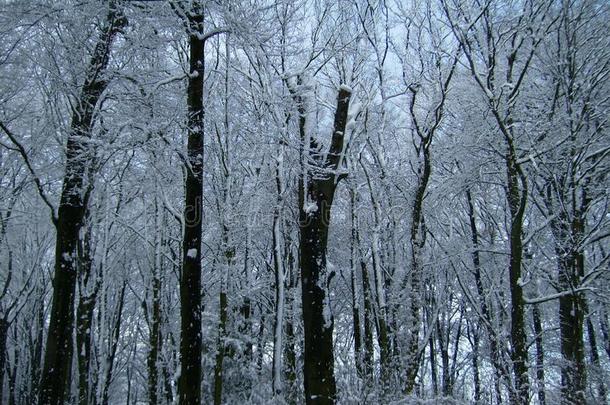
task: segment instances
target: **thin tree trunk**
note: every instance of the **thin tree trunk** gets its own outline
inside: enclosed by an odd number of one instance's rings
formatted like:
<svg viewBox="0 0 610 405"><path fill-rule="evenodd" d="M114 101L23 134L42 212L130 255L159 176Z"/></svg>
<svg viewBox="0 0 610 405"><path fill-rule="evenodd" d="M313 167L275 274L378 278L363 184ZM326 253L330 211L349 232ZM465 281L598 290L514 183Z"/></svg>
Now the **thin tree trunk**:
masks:
<svg viewBox="0 0 610 405"><path fill-rule="evenodd" d="M374 369L374 352L373 329L374 316L372 292L367 269L365 262L361 260L360 264L363 277L364 303L364 336L363 340L364 346L364 372L366 376L371 377Z"/></svg>
<svg viewBox="0 0 610 405"><path fill-rule="evenodd" d="M286 339L284 356L285 362L284 367L285 371L286 391L286 398L287 403L293 405L298 403L298 394L299 390L297 384L297 364L295 326L295 301L294 296L297 283L297 274L295 274L295 259L292 253L291 238L287 236L285 250L287 251L286 255L288 259L286 294Z"/></svg>
<svg viewBox="0 0 610 405"><path fill-rule="evenodd" d="M476 326L472 325L470 321L467 320L467 331L469 334L472 347L472 358L471 356L473 371L474 397L474 404L477 405L482 403L480 375L480 369L479 365L480 359L480 351L479 332Z"/></svg>
<svg viewBox="0 0 610 405"><path fill-rule="evenodd" d="M283 258L281 252L281 243L280 220L283 188L281 155L276 166L276 189L277 195L276 206L274 210L272 235L273 245L273 257L275 281L275 308L273 366L272 367L272 388L274 397L282 395L282 362L283 340L284 307L285 301L285 279Z"/></svg>
<svg viewBox="0 0 610 405"><path fill-rule="evenodd" d="M14 356L12 364L7 367L8 375L8 384L9 394L8 401L7 405L17 405L17 380L16 382L17 375L17 371L20 364L19 348L15 346L14 351ZM13 328L14 331L13 338L16 342L18 338L18 333L17 328Z"/></svg>
<svg viewBox="0 0 610 405"><path fill-rule="evenodd" d="M160 304L161 283L157 274L154 274L152 281L153 298L152 305L152 319L150 320L149 343L149 350L147 358L148 376L148 399L150 405L157 405L158 401L158 360L159 356L161 311Z"/></svg>
<svg viewBox="0 0 610 405"><path fill-rule="evenodd" d="M438 371L436 361L436 351L434 341L434 334L430 332L428 340L429 348L430 354L429 352L430 365L432 384L434 396L438 396Z"/></svg>
<svg viewBox="0 0 610 405"><path fill-rule="evenodd" d="M587 328L587 332L589 340L591 362L595 368L596 372L601 373L602 371L600 365L600 359L597 347L597 342L595 330L590 316L586 319ZM599 399L600 403L607 403L607 396L606 389L603 378L598 377L598 391Z"/></svg>
<svg viewBox="0 0 610 405"><path fill-rule="evenodd" d="M219 294L219 320L218 331L217 348L214 371L214 405L221 405L222 401L223 381L223 365L226 348L225 344L228 306L225 282L221 283L221 290Z"/></svg>
<svg viewBox="0 0 610 405"><path fill-rule="evenodd" d="M351 286L352 308L352 320L354 343L354 353L356 369L358 376L365 379L363 372L363 362L362 343L360 319L360 298L357 289L358 284L356 278L357 261L356 256L356 243L355 198L355 194L354 190L350 190L351 216L351 228L350 251L350 278Z"/></svg>
<svg viewBox="0 0 610 405"><path fill-rule="evenodd" d="M89 373L91 356L91 332L93 316L93 311L95 307L95 295L89 296L80 296L77 308L77 319L76 336L77 354L79 378L79 394L78 403L81 405L86 405L90 403Z"/></svg>
<svg viewBox="0 0 610 405"><path fill-rule="evenodd" d="M535 337L536 355L536 373L538 389L538 398L540 405L546 405L545 382L544 359L543 335L541 316L539 305L534 305L532 309L533 313L533 320Z"/></svg>
<svg viewBox="0 0 610 405"><path fill-rule="evenodd" d="M492 363L494 367L495 392L497 404L502 404L501 382L504 376L508 376L507 370L503 367L500 350L500 346L496 337L496 332L493 327L493 320L491 312L489 308L485 294L485 289L482 278L481 263L480 258L478 237L478 231L476 227L476 220L474 206L471 191L467 187L466 192L472 247L472 259L474 270L475 284L485 325L490 346L491 356Z"/></svg>
<svg viewBox="0 0 610 405"><path fill-rule="evenodd" d="M390 381L390 357L391 355L389 333L387 323L387 311L386 292L385 288L386 284L379 251L380 247L381 210L373 188L369 174L364 165L362 167L366 178L373 210L374 225L372 231L372 239L371 243L373 272L376 302L376 322L377 338L379 347L380 367L380 376L381 384L386 386Z"/></svg>
<svg viewBox="0 0 610 405"><path fill-rule="evenodd" d="M33 343L33 348L32 355L30 359L31 369L30 382L29 384L30 390L28 394L28 402L32 404L36 402L36 396L38 392L40 377L42 366L41 364L42 360L43 338L44 328L44 289L40 287L40 294L39 292L36 308L36 325L34 330L36 336ZM1 387L0 389L0 399L1 397Z"/></svg>
<svg viewBox="0 0 610 405"><path fill-rule="evenodd" d="M364 304L363 351L363 370L365 381L370 384L371 383L370 379L373 375L374 361L373 322L374 317L372 292L367 267L364 261L360 247L360 241L359 232L356 230L356 243L358 247L360 265L362 277L362 285Z"/></svg>
<svg viewBox="0 0 610 405"><path fill-rule="evenodd" d="M445 336L445 331L439 317L436 323L436 328L438 343L441 360L442 374L442 396L450 396L450 373L449 369L450 365L449 359L448 336Z"/></svg>
<svg viewBox="0 0 610 405"><path fill-rule="evenodd" d="M422 304L421 296L423 292L422 287L423 276L422 257L426 233L423 212L423 204L428 182L431 174L430 149L429 151L430 137L421 138L420 150L422 154L420 166L418 173L418 180L411 218L410 242L411 246L411 252L410 263L411 267L410 284L410 294L411 294L406 353L406 368L405 391L408 395L413 392L420 362L419 332L421 321L421 316L420 312Z"/></svg>
<svg viewBox="0 0 610 405"><path fill-rule="evenodd" d="M107 358L105 359L106 363L106 372L104 380L104 385L102 391L102 405L109 405L109 392L112 381L114 364L120 336L121 323L125 297L125 293L127 282L124 280L119 292L117 306L115 311L116 317L114 325L112 327L110 339L110 349Z"/></svg>
<svg viewBox="0 0 610 405"><path fill-rule="evenodd" d="M511 299L511 337L512 349L511 353L517 398L514 400L524 405L529 402L529 389L527 339L525 328L525 304L521 278L523 249L522 232L527 196L527 185L524 177L516 160L515 152L511 141L508 146L508 152L506 157L507 167L507 197L510 214L509 247L510 245L509 275Z"/></svg>
<svg viewBox="0 0 610 405"><path fill-rule="evenodd" d="M0 401L2 401L3 395L4 380L4 376L6 364L7 346L8 330L9 324L5 316L0 317Z"/></svg>

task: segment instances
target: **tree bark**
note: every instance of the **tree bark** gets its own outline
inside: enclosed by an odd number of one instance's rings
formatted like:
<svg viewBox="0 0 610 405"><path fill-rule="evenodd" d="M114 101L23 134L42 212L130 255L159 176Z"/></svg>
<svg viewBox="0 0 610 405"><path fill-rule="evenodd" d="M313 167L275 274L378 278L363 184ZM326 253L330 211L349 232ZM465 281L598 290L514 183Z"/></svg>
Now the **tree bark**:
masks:
<svg viewBox="0 0 610 405"><path fill-rule="evenodd" d="M109 398L110 386L112 382L115 359L119 341L122 316L125 299L125 293L127 282L124 281L118 294L118 300L115 312L115 321L111 331L109 352L106 359L106 372L104 378L104 385L102 391L101 405L109 405Z"/></svg>
<svg viewBox="0 0 610 405"><path fill-rule="evenodd" d="M512 346L511 357L513 364L513 370L515 377L516 401L521 404L529 403L529 387L527 341L524 316L525 310L525 304L521 279L523 250L522 232L527 196L527 185L523 174L517 162L514 147L512 143L512 137L505 138L510 140L507 145L508 149L506 158L507 180L507 197L510 214L509 245L510 249L509 274L511 301L511 340Z"/></svg>
<svg viewBox="0 0 610 405"><path fill-rule="evenodd" d="M329 223L334 195L339 178L336 174L343 151L343 142L351 93L346 87L340 87L338 95L331 145L326 158L321 161L314 156L307 156L320 164L313 170L307 166L302 181L304 196L300 199L299 216L300 238L299 246L302 288L302 297L304 328L304 376L305 398L307 404L334 404L336 400L336 386L334 373L333 334L333 321L328 293L328 288L333 275L327 273L326 262Z"/></svg>
<svg viewBox="0 0 610 405"><path fill-rule="evenodd" d="M485 287L483 283L479 247L479 237L476 225L475 209L471 191L467 187L466 194L467 204L472 246L472 258L476 290L479 299L481 311L490 346L490 354L492 363L494 367L495 392L497 404L502 404L502 394L500 384L503 378L509 375L502 363L501 349L493 325L494 325L491 311L490 311L485 294Z"/></svg>
<svg viewBox="0 0 610 405"><path fill-rule="evenodd" d="M188 26L189 32L189 75L187 87L188 122L188 141L187 146L189 166L187 170L185 192L183 252L182 271L180 279L180 298L181 330L180 353L181 372L178 385L179 405L197 405L201 403L201 354L202 348L201 325L201 263L203 178L203 119L204 115L203 96L204 61L204 43L200 37L203 32L203 14L195 4L189 14Z"/></svg>
<svg viewBox="0 0 610 405"><path fill-rule="evenodd" d="M2 401L3 390L4 384L4 375L6 364L7 345L8 331L9 324L5 317L1 317L0 320L0 401Z"/></svg>
<svg viewBox="0 0 610 405"><path fill-rule="evenodd" d="M87 203L84 191L87 168L92 155L87 140L90 139L97 104L108 83L103 77L109 61L111 47L113 40L123 27L127 24L127 20L112 1L105 26L95 47L81 91L80 97L74 108L66 150L66 166L58 213L55 223L57 233L56 242L52 305L39 396L39 405L61 405L69 392L73 347L74 299L77 270L76 263L79 233L83 225Z"/></svg>
<svg viewBox="0 0 610 405"><path fill-rule="evenodd" d="M601 374L602 370L600 367L600 359L597 347L597 342L595 330L593 323L590 316L586 320L587 328L587 332L589 340L590 352L590 356L591 362L594 367L596 372ZM599 403L607 403L607 398L606 387L602 376L598 377L598 387Z"/></svg>
<svg viewBox="0 0 610 405"><path fill-rule="evenodd" d="M297 385L297 363L295 325L295 301L294 296L297 283L297 276L295 269L295 261L291 244L291 238L287 237L285 249L288 258L286 292L286 340L284 348L284 357L285 361L284 368L284 377L286 384L286 398L287 403L293 405L298 403L299 393L299 389Z"/></svg>
<svg viewBox="0 0 610 405"><path fill-rule="evenodd" d="M149 350L147 358L148 376L148 397L150 405L157 405L158 401L158 360L159 356L161 311L160 304L161 283L157 274L154 273L152 283L153 294L152 309L152 319L150 320L149 341Z"/></svg>
<svg viewBox="0 0 610 405"><path fill-rule="evenodd" d="M91 356L91 331L93 316L93 311L95 307L95 295L90 296L80 296L77 308L77 317L76 338L79 380L79 392L78 403L81 405L86 405L90 403L89 371Z"/></svg>
<svg viewBox="0 0 610 405"><path fill-rule="evenodd" d="M360 319L360 298L357 289L358 284L356 278L357 261L356 254L356 240L355 201L355 194L354 190L350 190L351 224L350 253L350 276L352 307L352 322L354 342L354 357L357 373L359 377L364 378L363 369L363 362L362 343Z"/></svg>
<svg viewBox="0 0 610 405"><path fill-rule="evenodd" d="M415 197L412 208L410 238L411 250L410 265L411 265L410 288L411 299L410 304L410 316L406 352L406 369L405 392L409 394L413 391L420 362L419 332L421 321L421 316L420 312L422 303L421 299L423 282L422 256L426 233L423 212L423 204L428 182L431 174L430 145L431 139L429 135L420 137L420 147L421 159L418 171L418 179Z"/></svg>
<svg viewBox="0 0 610 405"><path fill-rule="evenodd" d="M273 257L275 281L275 305L273 366L272 367L272 388L274 397L282 395L282 359L284 330L285 288L285 275L284 264L281 250L281 234L280 230L281 218L281 211L283 188L282 157L279 157L276 167L276 190L277 194L276 205L273 216L272 240L273 244Z"/></svg>
<svg viewBox="0 0 610 405"><path fill-rule="evenodd" d="M545 380L544 360L543 333L541 315L539 305L534 305L532 310L533 312L533 320L535 337L536 355L536 375L538 387L538 398L540 405L546 405Z"/></svg>

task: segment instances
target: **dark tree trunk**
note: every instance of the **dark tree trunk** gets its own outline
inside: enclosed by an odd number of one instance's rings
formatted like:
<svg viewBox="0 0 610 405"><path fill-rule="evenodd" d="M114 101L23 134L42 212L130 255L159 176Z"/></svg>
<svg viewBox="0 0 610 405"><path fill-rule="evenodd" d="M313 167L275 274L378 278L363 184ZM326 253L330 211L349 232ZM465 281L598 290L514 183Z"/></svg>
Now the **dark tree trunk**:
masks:
<svg viewBox="0 0 610 405"><path fill-rule="evenodd" d="M592 365L595 367L595 371L603 375L600 366L600 359L597 347L597 342L595 330L590 315L586 320L587 328L587 332L589 340L590 352L590 357ZM602 376L598 377L598 387L599 403L607 403L607 398L606 387Z"/></svg>
<svg viewBox="0 0 610 405"><path fill-rule="evenodd" d="M111 331L109 352L107 358L105 359L106 363L106 372L104 378L104 385L102 391L102 405L109 405L109 400L110 386L112 382L115 359L119 341L122 316L125 299L125 293L127 282L124 281L118 294L118 300L115 312L115 321Z"/></svg>
<svg viewBox="0 0 610 405"><path fill-rule="evenodd" d="M28 395L28 403L35 403L40 381L40 375L42 368L42 355L44 327L44 291L41 287L38 297L37 295L36 321L34 329L31 333L36 336L33 338L32 353L30 360L31 368L31 373L29 377L29 385L30 389Z"/></svg>
<svg viewBox="0 0 610 405"><path fill-rule="evenodd" d="M111 44L118 33L127 23L126 19L117 9L115 3L111 2L106 24L95 47L81 91L80 98L74 109L66 150L66 166L57 218L55 222L57 234L56 239L53 291L50 320L40 387L39 405L61 405L68 394L70 388L73 347L74 299L77 270L76 263L79 234L86 214L85 177L92 153L86 140L90 138L97 104L108 83L103 77L109 61Z"/></svg>
<svg viewBox="0 0 610 405"><path fill-rule="evenodd" d="M501 349L497 337L491 312L488 305L485 293L486 289L483 283L480 258L478 237L478 231L476 227L476 221L474 205L470 189L466 189L466 194L472 246L472 259L474 270L475 284L480 305L481 312L490 346L490 354L495 373L494 374L496 400L498 404L502 404L502 395L500 385L503 378L509 374L503 365L502 360Z"/></svg>
<svg viewBox="0 0 610 405"><path fill-rule="evenodd" d="M385 277L385 273L382 269L382 261L379 253L380 245L381 214L379 208L379 204L377 200L372 186L370 177L364 165L362 167L367 181L373 212L374 223L372 231L372 239L371 244L372 252L371 256L372 262L375 303L374 311L375 319L375 326L377 333L377 339L379 347L380 369L380 382L383 387L382 390L386 391L391 378L391 345L388 327L388 307L385 292L389 290L390 285L389 280Z"/></svg>
<svg viewBox="0 0 610 405"><path fill-rule="evenodd" d="M517 162L513 145L510 141L506 158L507 170L507 197L510 214L509 244L510 248L509 271L509 276L511 299L511 341L512 345L511 356L515 380L516 396L515 401L521 404L529 403L529 390L527 339L525 324L525 304L521 278L523 250L522 231L527 195L527 185L523 174Z"/></svg>
<svg viewBox="0 0 610 405"><path fill-rule="evenodd" d="M479 368L480 360L480 343L479 332L478 328L474 325L472 325L472 322L467 320L467 330L471 344L472 348L472 358L471 356L473 371L474 395L474 404L477 405L482 403L481 387L480 374L480 366Z"/></svg>
<svg viewBox="0 0 610 405"><path fill-rule="evenodd" d="M438 370L436 358L436 351L434 341L434 334L430 332L428 341L429 349L429 355L431 375L432 384L434 396L438 396Z"/></svg>
<svg viewBox="0 0 610 405"><path fill-rule="evenodd" d="M603 347L605 352L610 360L610 329L608 325L608 317L606 309L603 303L602 308L600 312L599 318L600 328L602 335Z"/></svg>
<svg viewBox="0 0 610 405"><path fill-rule="evenodd" d="M379 280L376 278L383 278L384 273L380 267L381 265L373 254L372 262L373 272L375 279L377 301L375 323L380 354L380 378L382 386L385 386L390 383L391 366L390 361L391 352L387 321L387 305L384 299L380 298L385 293L380 286L385 284L384 280Z"/></svg>
<svg viewBox="0 0 610 405"><path fill-rule="evenodd" d="M551 221L551 228L555 241L555 252L558 259L558 284L561 291L572 291L572 293L564 295L559 298L559 316L560 344L563 361L561 369L562 391L562 403L569 404L585 404L586 376L585 360L584 331L585 302L582 293L575 291L580 285L580 281L584 273L584 256L578 247L583 231L581 219L576 209L573 213L574 217L571 221L568 214L564 209L557 218ZM545 202L551 211L554 206L550 187L549 185ZM561 204L566 205L566 196ZM559 191L559 187L555 188Z"/></svg>
<svg viewBox="0 0 610 405"><path fill-rule="evenodd" d="M14 350L14 355L13 362L7 367L8 375L8 385L9 393L7 405L16 405L18 396L17 389L17 371L19 368L20 364L19 348L15 347ZM13 328L14 331L13 338L16 342L18 338L18 333L17 328Z"/></svg>
<svg viewBox="0 0 610 405"><path fill-rule="evenodd" d="M80 296L77 308L77 317L76 340L79 380L79 392L78 403L81 405L86 405L90 403L89 371L90 367L91 351L91 332L93 316L93 311L95 307L95 295L90 296Z"/></svg>
<svg viewBox="0 0 610 405"><path fill-rule="evenodd" d="M584 405L586 401L586 393L587 381L585 357L584 332L584 320L586 309L586 302L582 293L576 292L559 298L559 316L561 336L561 349L565 365L562 369L562 393L563 399L566 403ZM586 210L582 206L580 210L574 210L574 217L570 226L570 234L569 238L570 244L566 259L561 262L564 266L560 269L559 284L565 290L574 290L580 286L581 279L584 275L584 255L580 246L584 229L584 220L580 215ZM586 198L582 198L584 207L586 203Z"/></svg>
<svg viewBox="0 0 610 405"><path fill-rule="evenodd" d="M358 257L360 264L362 279L362 284L364 307L363 319L364 323L363 328L363 357L362 361L363 367L363 375L365 379L365 383L371 383L370 379L373 375L374 361L373 321L374 317L373 302L372 292L367 267L360 248L360 238L358 230L356 228L356 244L358 247Z"/></svg>
<svg viewBox="0 0 610 405"><path fill-rule="evenodd" d="M365 376L370 379L373 374L374 364L374 351L373 328L374 317L372 292L367 268L365 262L361 260L360 265L362 273L363 283L364 307L364 320L363 351L363 371Z"/></svg>
<svg viewBox="0 0 610 405"><path fill-rule="evenodd" d="M226 345L225 343L227 334L228 306L228 302L225 282L222 282L221 289L219 296L219 321L218 330L217 347L214 370L214 405L221 405L222 401L223 381L223 370L224 358L227 353Z"/></svg>
<svg viewBox="0 0 610 405"><path fill-rule="evenodd" d="M286 255L288 258L286 294L286 339L284 353L285 362L284 367L285 371L284 376L286 383L286 398L287 403L293 405L298 403L299 391L297 384L297 357L296 353L295 318L295 303L294 296L298 276L295 269L295 259L292 250L291 243L291 238L286 237Z"/></svg>
<svg viewBox="0 0 610 405"><path fill-rule="evenodd" d="M538 305L534 305L532 310L533 312L533 320L535 337L536 355L536 374L538 389L538 398L540 405L545 405L546 403L545 383L544 360L543 333L540 309Z"/></svg>
<svg viewBox="0 0 610 405"><path fill-rule="evenodd" d="M561 350L563 358L562 375L562 403L585 405L586 375L585 357L583 335L584 329L582 301L578 294L562 296L559 300L559 314L561 341Z"/></svg>
<svg viewBox="0 0 610 405"><path fill-rule="evenodd" d="M187 89L188 119L188 155L189 165L186 176L184 216L183 265L180 280L180 298L181 330L180 353L181 372L178 385L179 405L197 405L201 403L201 355L202 349L201 326L201 267L203 176L203 115L204 43L200 37L203 32L203 12L193 5L188 22L189 30L189 74Z"/></svg>
<svg viewBox="0 0 610 405"><path fill-rule="evenodd" d="M332 275L327 274L326 259L329 224L332 205L338 179L337 171L343 148L343 141L351 92L342 86L339 91L334 121L334 127L330 149L326 157L310 156L319 166L311 169L306 166L305 179L301 179L301 184L305 183L303 198L299 198L300 256L304 329L304 378L305 398L307 404L334 404L336 400L336 386L334 373L333 334L333 321L328 290ZM314 140L310 139L313 147L311 151L317 150ZM304 113L299 112L304 120Z"/></svg>
<svg viewBox="0 0 610 405"><path fill-rule="evenodd" d="M4 375L6 364L7 347L8 329L9 323L5 317L1 317L0 320L0 401L2 401L3 390L4 384Z"/></svg>
<svg viewBox="0 0 610 405"><path fill-rule="evenodd" d="M420 362L419 331L421 322L422 290L423 281L422 266L422 253L425 243L426 232L423 211L423 205L428 182L431 174L430 137L421 137L419 151L422 155L418 172L418 179L411 217L410 241L411 249L410 266L411 264L410 287L411 301L410 299L409 326L407 338L406 357L406 368L405 391L408 394L412 393L415 386L415 381L418 373Z"/></svg>
<svg viewBox="0 0 610 405"><path fill-rule="evenodd" d="M222 403L223 381L224 359L226 355L233 360L235 354L234 349L226 344L227 337L228 315L230 311L227 290L228 288L229 270L234 264L235 252L235 248L229 245L229 229L224 225L222 235L226 267L223 271L219 295L219 318L217 342L217 347L214 370L214 404L219 405Z"/></svg>
<svg viewBox="0 0 610 405"><path fill-rule="evenodd" d="M161 286L161 282L157 274L154 274L152 282L153 295L152 304L152 319L150 320L149 341L149 350L147 359L148 375L148 397L150 405L157 405L158 401L158 362L160 350L160 332L161 312L160 303Z"/></svg>
<svg viewBox="0 0 610 405"><path fill-rule="evenodd" d="M356 253L356 243L357 239L356 237L355 204L355 197L354 192L352 189L350 193L351 211L351 224L350 255L350 274L352 306L352 317L354 344L354 351L356 370L359 377L364 378L363 369L363 362L362 343L360 319L360 298L357 293L357 287L358 285L356 277L357 262Z"/></svg>

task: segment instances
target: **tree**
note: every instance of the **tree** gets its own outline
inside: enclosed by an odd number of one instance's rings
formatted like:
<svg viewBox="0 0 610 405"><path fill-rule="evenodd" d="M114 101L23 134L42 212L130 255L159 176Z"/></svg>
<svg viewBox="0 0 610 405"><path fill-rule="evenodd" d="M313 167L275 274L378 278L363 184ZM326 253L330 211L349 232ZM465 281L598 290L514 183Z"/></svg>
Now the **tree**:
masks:
<svg viewBox="0 0 610 405"><path fill-rule="evenodd" d="M334 274L328 272L326 256L331 209L337 184L340 179L339 169L343 156L343 143L351 92L349 87L342 85L338 92L332 137L329 149L324 155L319 152L316 140L308 134L301 133L302 140L305 145L305 161L302 182L303 191L299 199L299 220L300 234L299 251L301 274L304 328L304 376L306 404L330 404L336 402L336 386L334 372L333 339L333 316L331 311L328 288ZM299 110L303 108L301 103Z"/></svg>
<svg viewBox="0 0 610 405"><path fill-rule="evenodd" d="M126 26L127 21L115 2L111 2L105 24L101 31L93 52L79 98L75 104L67 144L65 174L57 215L54 219L57 231L57 239L55 253L55 276L53 282L53 299L40 388L39 404L61 404L68 395L71 378L73 318L74 299L77 270L76 266L78 243L87 207L89 191L85 176L92 158L88 140L91 139L97 104L108 85L108 80L104 76L110 57L111 46L118 33Z"/></svg>

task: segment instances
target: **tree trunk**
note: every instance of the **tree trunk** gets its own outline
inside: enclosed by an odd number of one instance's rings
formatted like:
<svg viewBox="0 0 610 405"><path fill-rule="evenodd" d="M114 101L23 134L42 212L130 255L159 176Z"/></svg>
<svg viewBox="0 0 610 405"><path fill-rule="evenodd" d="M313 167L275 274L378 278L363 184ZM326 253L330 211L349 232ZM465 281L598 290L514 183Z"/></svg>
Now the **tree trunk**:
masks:
<svg viewBox="0 0 610 405"><path fill-rule="evenodd" d="M507 170L507 197L510 214L509 244L510 248L509 273L511 300L511 338L512 348L511 355L515 380L516 396L515 401L521 404L527 404L529 400L529 387L527 341L527 337L525 329L524 310L525 304L521 279L523 248L522 231L527 195L527 185L523 174L516 160L515 152L511 141L508 146L508 150L506 158Z"/></svg>
<svg viewBox="0 0 610 405"><path fill-rule="evenodd" d="M200 37L203 32L203 19L202 12L195 4L189 18L189 75L187 87L188 122L188 139L187 148L190 167L187 170L185 190L183 252L182 271L180 279L180 302L181 328L180 357L181 371L178 385L179 405L197 405L201 403L201 356L202 348L201 325L201 262L202 228L203 170L203 115L204 43Z"/></svg>
<svg viewBox="0 0 610 405"><path fill-rule="evenodd" d="M610 329L608 325L608 315L606 309L605 304L602 304L602 308L600 312L599 317L600 328L602 333L602 337L604 350L610 360Z"/></svg>
<svg viewBox="0 0 610 405"><path fill-rule="evenodd" d="M471 356L473 371L474 395L474 404L478 405L482 403L481 387L480 376L480 366L479 368L480 360L480 353L479 331L477 327L467 320L467 331L469 335L472 347L472 358Z"/></svg>
<svg viewBox="0 0 610 405"><path fill-rule="evenodd" d="M602 376L604 371L601 369L600 360L599 354L597 348L597 342L595 330L592 322L590 316L586 320L587 328L587 332L589 340L590 352L591 364L595 367L595 371L601 375L598 378L598 387L599 403L607 403L607 398L606 387Z"/></svg>
<svg viewBox="0 0 610 405"><path fill-rule="evenodd" d="M331 311L328 288L333 275L327 273L326 260L329 224L331 213L331 208L338 179L335 173L329 175L327 170L334 172L338 169L343 149L343 142L351 91L342 86L339 90L330 149L324 161L311 157L321 164L312 170L307 166L301 183L305 192L299 200L300 256L304 329L304 376L305 398L307 404L334 404L336 400L336 386L334 374L333 333L334 322ZM316 149L315 141L309 139L315 148L310 148L310 152ZM324 168L324 174L315 171Z"/></svg>
<svg viewBox="0 0 610 405"><path fill-rule="evenodd" d="M76 263L79 235L85 216L87 203L84 192L87 169L91 156L87 139L91 138L91 134L96 106L108 83L103 77L109 61L111 43L119 31L127 24L127 19L116 9L116 5L112 0L105 27L102 31L91 58L79 100L74 109L66 150L66 162L65 173L57 218L55 222L57 234L56 239L52 305L40 388L39 405L61 405L68 394L70 388L73 345L74 298L77 271Z"/></svg>
<svg viewBox="0 0 610 405"><path fill-rule="evenodd" d="M489 308L485 294L486 290L482 278L481 263L479 250L478 233L476 226L476 221L474 205L471 192L467 187L466 192L472 247L472 259L474 270L475 284L480 304L481 312L490 346L490 352L491 359L494 369L495 390L496 400L498 404L502 404L502 394L500 385L503 377L508 377L508 374L502 363L501 349L497 339L493 321L492 314Z"/></svg>
<svg viewBox="0 0 610 405"><path fill-rule="evenodd" d="M431 375L432 384L434 396L438 396L438 372L436 358L436 353L434 341L434 334L430 332L428 341L429 347L429 355Z"/></svg>
<svg viewBox="0 0 610 405"><path fill-rule="evenodd" d="M114 325L112 325L110 340L110 348L107 358L105 359L106 363L106 372L104 380L104 385L102 391L102 405L109 405L109 392L112 381L114 364L120 336L120 332L122 316L124 304L125 293L127 282L124 281L119 292L117 306L115 312L116 319Z"/></svg>
<svg viewBox="0 0 610 405"><path fill-rule="evenodd" d="M6 364L7 347L8 329L9 324L6 318L4 316L0 318L0 402L2 401L3 395L4 379L4 375Z"/></svg>
<svg viewBox="0 0 610 405"><path fill-rule="evenodd" d="M150 405L157 405L158 401L158 364L160 340L160 332L161 312L160 303L161 283L157 274L154 273L152 283L153 294L152 309L152 318L150 322L149 341L149 350L147 358L148 376L148 397Z"/></svg>
<svg viewBox="0 0 610 405"><path fill-rule="evenodd" d="M78 403L81 405L86 405L90 403L89 371L91 356L91 332L93 316L93 311L95 307L95 295L89 296L80 296L77 308L77 316L76 339L79 380L79 394Z"/></svg>
<svg viewBox="0 0 610 405"><path fill-rule="evenodd" d="M19 368L20 363L19 348L15 347L14 350L14 357L12 363L7 367L8 377L8 385L9 393L7 405L17 405L17 371ZM13 328L14 332L13 337L16 342L18 338L18 333L17 328Z"/></svg>
<svg viewBox="0 0 610 405"><path fill-rule="evenodd" d="M295 306L294 291L297 285L297 275L294 267L295 263L294 255L292 254L291 239L287 237L286 242L286 255L288 259L286 294L286 338L284 356L285 362L284 367L285 371L286 391L286 398L287 403L293 405L298 403L299 394L298 396L299 389L297 385L297 364L295 326L294 324L295 318Z"/></svg>
<svg viewBox="0 0 610 405"><path fill-rule="evenodd" d="M285 274L282 253L281 239L282 239L280 228L283 185L282 150L276 166L276 189L277 195L273 218L272 240L273 242L273 257L275 281L275 302L274 345L272 375L272 388L274 397L282 395L282 364L283 340L283 330L285 306Z"/></svg>
<svg viewBox="0 0 610 405"><path fill-rule="evenodd" d="M421 156L420 166L418 170L418 180L411 218L410 242L411 246L411 252L410 263L411 267L410 286L410 318L407 338L405 391L408 395L413 392L420 362L419 332L421 321L421 316L420 312L422 304L421 300L423 280L422 257L426 234L423 212L423 204L428 182L431 174L430 141L430 137L422 137L420 142Z"/></svg>
<svg viewBox="0 0 610 405"><path fill-rule="evenodd" d="M40 380L40 375L42 368L42 355L44 331L44 289L40 287L37 299L38 299L36 307L36 322L33 333L35 336L33 346L32 354L30 359L31 371L29 378L30 382L29 385L30 389L28 395L28 402L32 404L36 402L36 396L38 392L38 387Z"/></svg>
<svg viewBox="0 0 610 405"><path fill-rule="evenodd" d="M357 373L360 378L365 378L363 371L363 362L362 343L360 319L360 298L357 289L358 284L356 278L357 261L356 254L356 240L355 201L355 194L354 190L350 190L351 216L351 227L350 252L350 279L351 287L352 309L352 320L354 343L354 357Z"/></svg>
<svg viewBox="0 0 610 405"><path fill-rule="evenodd" d="M539 305L534 305L532 310L533 312L533 320L535 337L536 355L536 373L538 389L538 398L540 405L546 405L545 383L544 360L544 353L543 340L542 336L543 332L541 318L542 320Z"/></svg>
<svg viewBox="0 0 610 405"><path fill-rule="evenodd" d="M218 331L217 348L214 371L214 405L221 405L222 401L223 381L223 365L226 349L225 342L226 336L227 314L228 306L226 288L224 281L221 286L221 290L219 294L219 320Z"/></svg>
<svg viewBox="0 0 610 405"><path fill-rule="evenodd" d="M364 305L364 315L363 319L364 323L363 332L363 374L366 382L370 384L371 383L370 379L373 375L374 361L373 322L374 317L372 292L367 267L360 249L360 240L359 233L357 230L356 235L356 243L359 248L359 259L362 277L362 285Z"/></svg>
<svg viewBox="0 0 610 405"><path fill-rule="evenodd" d="M379 348L380 366L380 376L381 384L385 386L390 383L390 341L387 322L388 318L387 314L386 289L387 285L382 267L380 254L381 210L372 185L371 180L364 165L362 167L367 181L373 212L374 225L372 231L372 239L371 243L373 272L376 302L376 312L375 323Z"/></svg>
<svg viewBox="0 0 610 405"><path fill-rule="evenodd" d="M569 404L585 404L586 377L584 335L584 322L585 302L580 292L573 292L559 297L559 316L560 344L563 361L561 369L562 391L562 403ZM577 212L574 213L574 218L571 222L567 213L563 210L558 217L550 223L555 241L555 250L558 261L558 284L561 291L573 291L579 287L584 270L584 255L579 251L578 246L582 231ZM551 198L548 194L546 203L549 208L553 207Z"/></svg>
<svg viewBox="0 0 610 405"><path fill-rule="evenodd" d="M372 289L366 264L363 258L363 253L361 247L361 242L358 227L358 222L357 211L354 211L355 234L354 235L355 240L354 242L357 249L357 258L360 266L362 279L362 290L364 306L363 320L362 353L362 377L365 385L372 384L371 379L373 375L374 361L373 321L374 317Z"/></svg>

